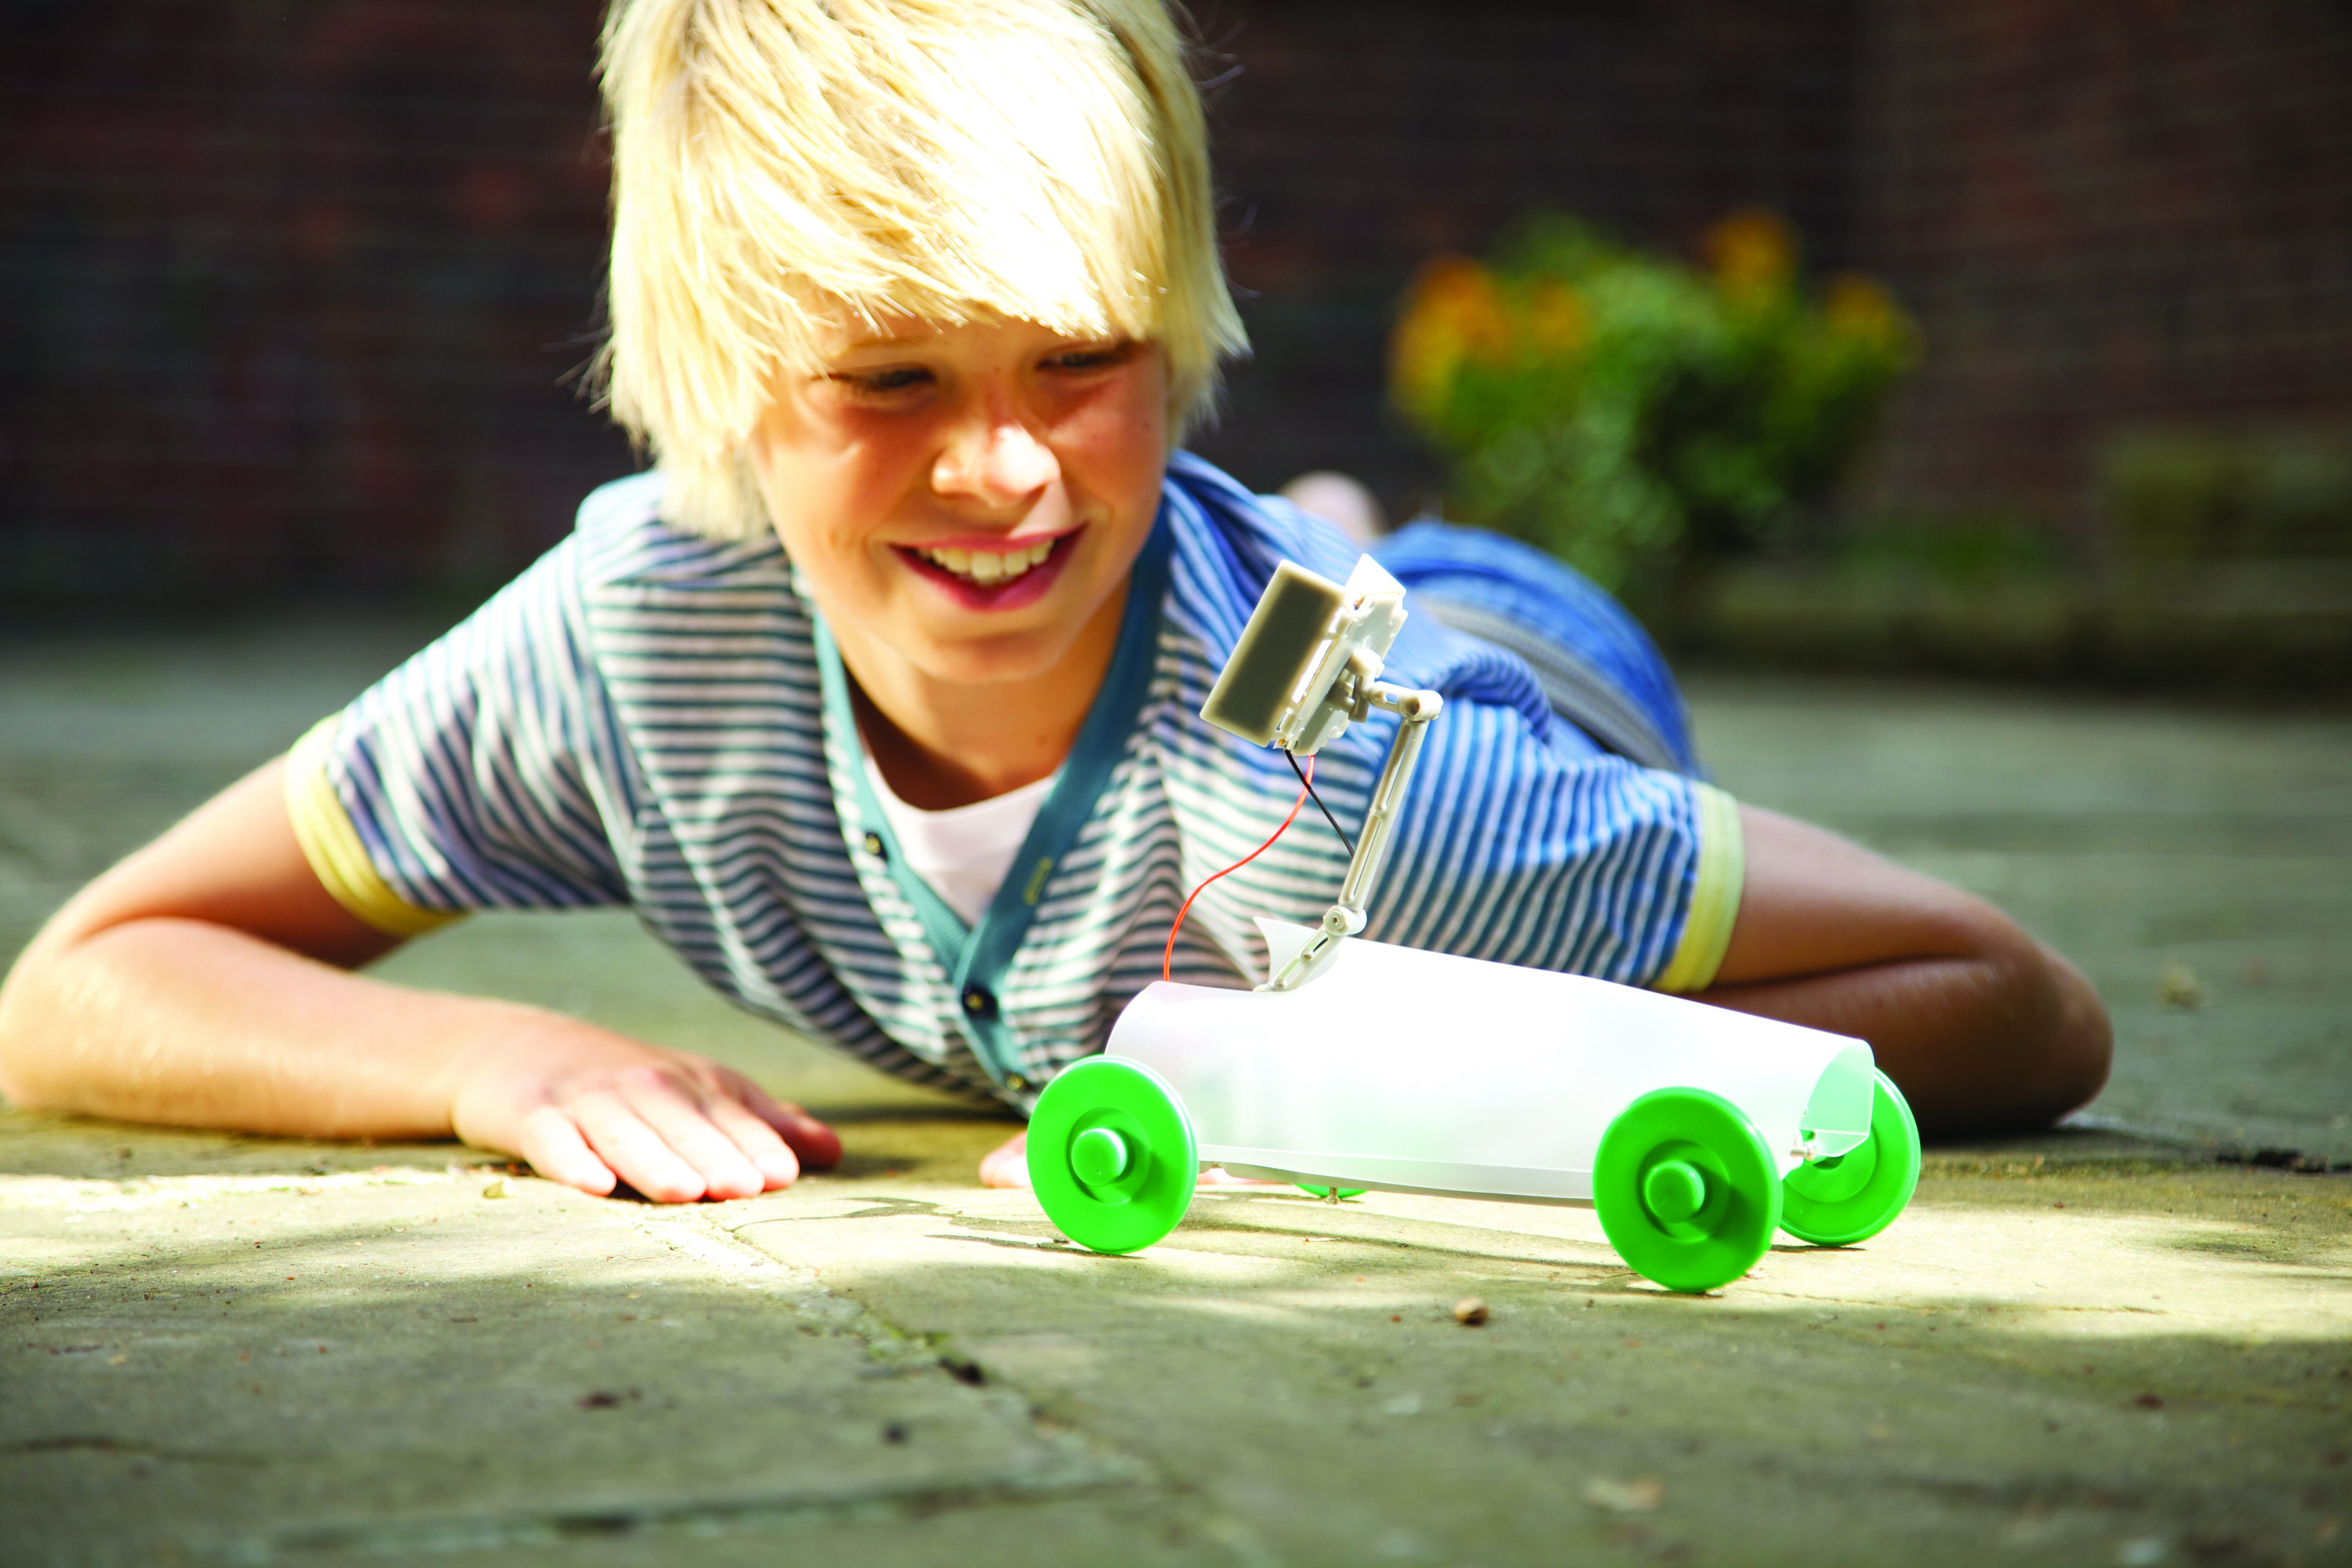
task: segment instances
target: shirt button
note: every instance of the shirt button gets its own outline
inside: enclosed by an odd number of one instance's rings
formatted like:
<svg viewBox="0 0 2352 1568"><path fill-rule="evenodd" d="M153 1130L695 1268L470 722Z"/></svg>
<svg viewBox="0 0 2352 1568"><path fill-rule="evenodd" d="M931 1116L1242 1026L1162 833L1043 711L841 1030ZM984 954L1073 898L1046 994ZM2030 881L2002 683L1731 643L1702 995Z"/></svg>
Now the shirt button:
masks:
<svg viewBox="0 0 2352 1568"><path fill-rule="evenodd" d="M1004 1081L1007 1088L1016 1092L1024 1091L1027 1089L1028 1083L1024 1077L1018 1073L1007 1073Z"/></svg>
<svg viewBox="0 0 2352 1568"><path fill-rule="evenodd" d="M996 1000L991 992L976 984L967 986L962 993L961 999L966 1011L976 1017L985 1018L994 1016L997 1007Z"/></svg>
<svg viewBox="0 0 2352 1568"><path fill-rule="evenodd" d="M884 842L878 833L867 832L863 836L862 844L866 853L878 857L883 855L885 850Z"/></svg>

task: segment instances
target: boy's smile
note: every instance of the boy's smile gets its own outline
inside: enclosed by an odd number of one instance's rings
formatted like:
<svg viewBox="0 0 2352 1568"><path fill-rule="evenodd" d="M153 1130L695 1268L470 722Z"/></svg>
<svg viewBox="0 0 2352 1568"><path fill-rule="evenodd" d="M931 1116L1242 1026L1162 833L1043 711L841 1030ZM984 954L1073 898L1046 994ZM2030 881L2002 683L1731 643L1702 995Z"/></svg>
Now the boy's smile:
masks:
<svg viewBox="0 0 2352 1568"><path fill-rule="evenodd" d="M749 446L775 531L824 616L866 702L869 741L893 783L911 771L893 753L901 739L965 779L961 785L915 793L980 798L1051 772L1090 706L1117 641L1129 572L1157 515L1169 441L1165 355L1155 342L1076 336L1032 322L985 317L956 326L890 320L877 331L840 332L823 349L818 373L779 374L770 409Z"/></svg>
<svg viewBox="0 0 2352 1568"><path fill-rule="evenodd" d="M1008 610L1024 607L1045 595L1070 559L1069 544L1079 536L1076 531L1029 542L992 535L968 537L919 547L896 546L919 573L939 581L963 607L978 610Z"/></svg>

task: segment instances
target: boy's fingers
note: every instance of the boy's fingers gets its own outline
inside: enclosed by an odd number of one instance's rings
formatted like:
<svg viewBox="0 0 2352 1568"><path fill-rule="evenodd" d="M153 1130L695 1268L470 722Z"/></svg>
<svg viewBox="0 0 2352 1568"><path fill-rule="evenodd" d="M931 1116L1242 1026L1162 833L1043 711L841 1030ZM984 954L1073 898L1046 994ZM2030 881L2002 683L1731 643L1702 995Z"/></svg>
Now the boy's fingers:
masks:
<svg viewBox="0 0 2352 1568"><path fill-rule="evenodd" d="M842 1150L839 1138L834 1130L793 1104L776 1100L750 1079L730 1069L719 1069L722 1084L740 1102L781 1135L796 1155L799 1166L805 1170L830 1170L839 1163Z"/></svg>
<svg viewBox="0 0 2352 1568"><path fill-rule="evenodd" d="M766 1188L761 1171L731 1137L716 1126L702 1099L665 1073L651 1068L632 1069L620 1076L620 1088L634 1110L657 1134L674 1154L694 1168L703 1190L695 1195L724 1200L755 1195Z"/></svg>
<svg viewBox="0 0 2352 1568"><path fill-rule="evenodd" d="M801 1166L791 1148L769 1123L731 1100L722 1097L714 1099L706 1108L706 1113L760 1172L769 1190L789 1186L800 1175Z"/></svg>
<svg viewBox="0 0 2352 1568"><path fill-rule="evenodd" d="M599 1196L611 1194L618 1182L614 1171L592 1152L571 1119L552 1106L541 1106L526 1116L521 1131L520 1152L530 1164L543 1176Z"/></svg>
<svg viewBox="0 0 2352 1568"><path fill-rule="evenodd" d="M794 1152L802 1168L812 1170L831 1170L839 1164L843 1147L838 1134L827 1125L800 1111L797 1107L782 1106L776 1117L765 1119Z"/></svg>
<svg viewBox="0 0 2352 1568"><path fill-rule="evenodd" d="M648 1199L672 1204L701 1199L709 1188L699 1173L685 1159L639 1114L635 1107L611 1090L583 1096L570 1109L590 1147L623 1179Z"/></svg>
<svg viewBox="0 0 2352 1568"><path fill-rule="evenodd" d="M697 1058L698 1065L705 1070L697 1075L710 1092L728 1094L761 1115L780 1104L749 1077L732 1068Z"/></svg>

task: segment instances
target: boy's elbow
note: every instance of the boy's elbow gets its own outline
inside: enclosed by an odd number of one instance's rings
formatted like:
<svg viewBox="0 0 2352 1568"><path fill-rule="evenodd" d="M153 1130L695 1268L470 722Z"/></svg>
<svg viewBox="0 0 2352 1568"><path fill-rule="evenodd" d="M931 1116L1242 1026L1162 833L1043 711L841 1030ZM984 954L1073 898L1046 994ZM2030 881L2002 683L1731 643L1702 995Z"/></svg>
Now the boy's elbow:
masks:
<svg viewBox="0 0 2352 1568"><path fill-rule="evenodd" d="M1887 1064L1913 1101L1924 1134L1941 1138L2014 1135L2043 1131L2095 1099L2106 1082L2112 1057L2112 1029L2105 1006L2088 982L2069 962L2004 920L1988 922L1972 952L1946 973L1957 988L1944 993L1950 1008L1920 1015L1927 1027L1914 1038L1903 1065Z"/></svg>
<svg viewBox="0 0 2352 1568"><path fill-rule="evenodd" d="M2044 1126L2088 1104L2103 1089L2111 1070L2114 1030L2104 1004L2087 979L2064 958L2045 948L2042 954L2052 973L2057 993L2046 1055L2049 1085Z"/></svg>
<svg viewBox="0 0 2352 1568"><path fill-rule="evenodd" d="M1983 1018L1990 1029L1977 1058L1986 1075L1978 1115L1960 1117L1949 1131L2014 1134L2045 1130L2095 1099L2106 1081L2112 1058L2112 1029L2105 1006L2086 979L2061 955L2020 932L2007 952L1994 959L1996 994L2007 994Z"/></svg>
<svg viewBox="0 0 2352 1568"><path fill-rule="evenodd" d="M19 1061L32 1047L22 1016L26 1010L24 994L29 983L25 970L37 960L29 950L0 982L0 1101L19 1109L38 1109L38 1099Z"/></svg>
<svg viewBox="0 0 2352 1568"><path fill-rule="evenodd" d="M77 898L50 918L0 980L0 1098L19 1110L72 1110L71 1052L61 1045L78 1037L67 1020L69 1010L64 999L75 987L67 973L79 944L104 926L87 918L86 899Z"/></svg>

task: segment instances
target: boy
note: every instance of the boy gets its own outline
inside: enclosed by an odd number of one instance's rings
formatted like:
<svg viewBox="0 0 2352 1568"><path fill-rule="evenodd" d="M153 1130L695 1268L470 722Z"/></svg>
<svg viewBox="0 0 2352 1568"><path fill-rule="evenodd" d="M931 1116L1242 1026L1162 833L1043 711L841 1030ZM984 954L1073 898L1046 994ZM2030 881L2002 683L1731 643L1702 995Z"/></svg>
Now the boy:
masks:
<svg viewBox="0 0 2352 1568"><path fill-rule="evenodd" d="M0 997L0 1084L17 1103L160 1121L334 1136L460 1136L594 1194L625 1184L666 1202L751 1195L838 1158L834 1134L721 1067L530 1007L399 990L352 973L403 941L475 908L631 904L658 937L732 999L906 1076L1025 1107L1057 1069L1099 1047L1124 1001L1158 973L1164 932L1183 892L1262 840L1295 795L1284 762L1203 725L1198 706L1278 558L1344 577L1352 552L1333 532L1174 449L1243 340L1216 257L1202 111L1162 0L618 0L604 40L616 167L608 376L614 416L651 444L657 468L589 497L575 533L464 625L68 904L23 954ZM1445 693L1367 935L1685 992L1869 1039L1931 1131L2042 1124L2096 1091L2109 1053L2105 1016L2082 976L1983 903L1696 783L1672 682L1622 613L1571 574L1501 542L1433 527L1406 530L1381 552L1415 595L1392 678ZM1247 984L1265 959L1249 916L1315 920L1345 863L1337 836L1297 829L1196 906L1173 960L1195 982ZM1374 722L1326 753L1317 784L1341 823L1360 819L1388 733ZM1017 1137L982 1165L991 1183L1024 1180Z"/></svg>

